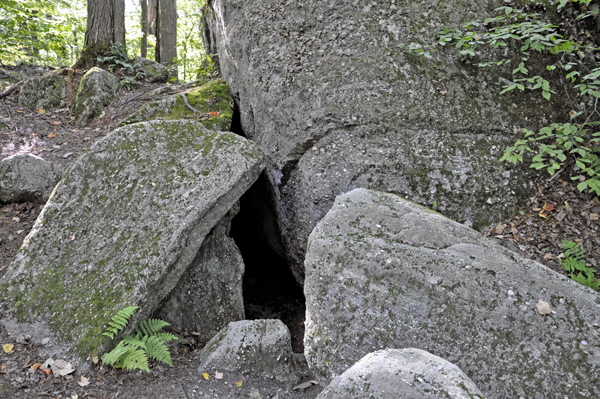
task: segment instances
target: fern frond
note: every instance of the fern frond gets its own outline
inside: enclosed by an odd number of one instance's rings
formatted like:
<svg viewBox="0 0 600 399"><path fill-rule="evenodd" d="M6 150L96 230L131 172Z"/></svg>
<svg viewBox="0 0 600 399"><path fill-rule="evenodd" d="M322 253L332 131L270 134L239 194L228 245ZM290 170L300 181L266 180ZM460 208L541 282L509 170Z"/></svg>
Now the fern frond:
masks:
<svg viewBox="0 0 600 399"><path fill-rule="evenodd" d="M119 311L117 314L113 315L111 319L108 323L109 325L106 329L102 334L112 339L118 334L118 332L125 328L125 327L135 312L139 307L137 306L129 306Z"/></svg>
<svg viewBox="0 0 600 399"><path fill-rule="evenodd" d="M146 345L144 340L140 339L136 336L132 336L130 335L123 337L122 343L134 349L141 348L146 349Z"/></svg>
<svg viewBox="0 0 600 399"><path fill-rule="evenodd" d="M139 348L134 350L129 350L121 359L119 363L119 367L124 368L128 370L141 369L149 372L148 361L148 356L145 350Z"/></svg>
<svg viewBox="0 0 600 399"><path fill-rule="evenodd" d="M149 358L154 359L158 361L166 363L172 366L171 356L169 350L166 345L159 340L156 336L148 336L146 340L146 352Z"/></svg>
<svg viewBox="0 0 600 399"><path fill-rule="evenodd" d="M103 363L110 366L118 364L121 357L127 353L131 349L124 345L122 340L113 350L107 353L103 354L102 359Z"/></svg>
<svg viewBox="0 0 600 399"><path fill-rule="evenodd" d="M171 324L159 319L150 319L141 322L137 329L137 334L141 336L148 335L152 335L158 332L162 328Z"/></svg>
<svg viewBox="0 0 600 399"><path fill-rule="evenodd" d="M161 343L167 343L178 339L178 337L172 334L165 332L160 332L153 335L155 336L159 339Z"/></svg>

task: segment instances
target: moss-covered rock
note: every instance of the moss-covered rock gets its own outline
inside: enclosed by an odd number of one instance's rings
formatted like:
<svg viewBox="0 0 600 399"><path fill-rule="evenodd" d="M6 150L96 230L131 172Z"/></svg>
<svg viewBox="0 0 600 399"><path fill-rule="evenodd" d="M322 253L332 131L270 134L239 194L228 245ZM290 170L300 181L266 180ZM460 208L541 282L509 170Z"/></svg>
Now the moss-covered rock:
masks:
<svg viewBox="0 0 600 399"><path fill-rule="evenodd" d="M185 105L185 101L180 94L175 95L151 102L145 105L122 122L121 125L156 119L168 120L187 119L197 120L210 130L229 131L231 127L232 115L232 108L233 100L230 93L228 85L222 80L211 80L197 87L191 89L185 92L189 105L199 112L194 112Z"/></svg>
<svg viewBox="0 0 600 399"><path fill-rule="evenodd" d="M306 277L304 288L306 304L305 354L311 369L323 385L341 374L368 353L384 348L419 348L453 363L466 373L489 399L524 398L552 398L591 399L600 397L600 294L533 261L524 259L472 230L441 215L392 194L357 189L338 197L332 208L310 235L305 263ZM543 317L535 307L540 300L548 302L553 312Z"/></svg>
<svg viewBox="0 0 600 399"><path fill-rule="evenodd" d="M19 154L3 159L0 163L0 202L32 202L45 203L50 196L54 188L62 176L64 171L63 167L30 154Z"/></svg>
<svg viewBox="0 0 600 399"><path fill-rule="evenodd" d="M130 326L149 318L177 283L196 255L204 238L255 180L264 166L264 158L257 146L235 134L210 131L194 121L152 121L124 127L113 132L97 143L68 169L0 283L0 302L13 316L2 321L9 331L27 328L36 343L47 334L54 335L53 345L62 345L71 355L83 359L107 349L111 341L101 334L113 314L127 306L134 305L140 306ZM61 351L59 347L51 347L50 351Z"/></svg>
<svg viewBox="0 0 600 399"><path fill-rule="evenodd" d="M84 126L102 113L102 111L116 95L119 87L119 81L115 76L108 72L96 67L94 67L85 74L78 87L75 103L75 121L80 126Z"/></svg>
<svg viewBox="0 0 600 399"><path fill-rule="evenodd" d="M48 109L60 106L65 96L66 83L64 78L61 74L61 70L57 70L45 75L27 78L24 82L20 90L19 99L19 105L33 110L42 108Z"/></svg>
<svg viewBox="0 0 600 399"><path fill-rule="evenodd" d="M136 57L133 64L138 64L145 73L144 79L151 83L166 82L169 78L169 71L167 67L161 64L149 59L140 57Z"/></svg>

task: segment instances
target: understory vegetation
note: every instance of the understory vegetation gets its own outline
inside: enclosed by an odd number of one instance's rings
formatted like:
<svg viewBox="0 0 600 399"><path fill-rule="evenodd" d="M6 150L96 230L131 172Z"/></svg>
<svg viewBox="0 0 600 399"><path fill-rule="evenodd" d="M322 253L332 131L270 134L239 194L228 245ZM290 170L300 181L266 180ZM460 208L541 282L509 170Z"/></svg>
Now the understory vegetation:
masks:
<svg viewBox="0 0 600 399"><path fill-rule="evenodd" d="M0 65L39 65L56 67L74 64L83 49L87 18L85 0L0 0ZM179 18L177 22L177 60L179 78L184 81L194 80L200 71L205 69L206 57L202 43L200 30L202 10L206 0L178 0L177 5ZM137 0L126 0L126 12L125 17L127 46L123 50L130 60L139 55L142 41L141 10ZM150 35L148 39L148 51L147 58L154 59L155 37Z"/></svg>

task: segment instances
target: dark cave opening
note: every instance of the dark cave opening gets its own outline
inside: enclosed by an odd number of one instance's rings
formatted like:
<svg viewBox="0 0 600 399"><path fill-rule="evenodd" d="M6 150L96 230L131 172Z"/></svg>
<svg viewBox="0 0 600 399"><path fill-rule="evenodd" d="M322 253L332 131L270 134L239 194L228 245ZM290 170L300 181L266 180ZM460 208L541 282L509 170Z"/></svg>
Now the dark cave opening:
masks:
<svg viewBox="0 0 600 399"><path fill-rule="evenodd" d="M305 299L302 290L296 282L287 263L280 237L273 200L273 188L264 172L252 187L240 198L240 211L232 221L231 236L240 250L245 266L243 285L243 294L246 319L279 319L290 329L293 351L299 353L303 352L303 346L305 311Z"/></svg>

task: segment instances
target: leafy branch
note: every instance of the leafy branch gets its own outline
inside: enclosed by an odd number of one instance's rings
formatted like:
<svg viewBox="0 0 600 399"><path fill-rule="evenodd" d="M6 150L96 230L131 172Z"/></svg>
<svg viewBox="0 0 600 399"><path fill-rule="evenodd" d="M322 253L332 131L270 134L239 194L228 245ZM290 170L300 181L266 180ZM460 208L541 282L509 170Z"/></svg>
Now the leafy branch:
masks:
<svg viewBox="0 0 600 399"><path fill-rule="evenodd" d="M502 88L501 94L516 90L540 90L546 101L558 93L551 89L549 80L540 75L530 76L530 71L527 67L532 51L556 56L557 61L544 67L548 72L563 71L566 79L578 89L581 96L591 97L596 105L583 124L577 124L570 122L582 114L571 110L569 122L552 124L542 128L537 132L523 128L524 137L506 150L500 161L506 161L512 163L523 162L525 153L536 154L532 157L530 166L537 170L545 169L552 175L556 175L564 170L563 166L574 164L581 173L571 179L580 181L577 187L581 191L588 191L600 196L600 133L593 130L600 124L589 120L594 116L599 120L600 114L597 109L597 102L600 97L600 66L589 70L577 58L584 58L585 52L597 49L565 39L557 30L557 26L540 19L539 15L506 6L495 9L498 15L479 21L466 22L461 29L443 29L434 45L397 44L404 52L430 58L437 48L453 45L462 58L473 58L480 54L479 50L483 47L497 49L509 46L509 43L518 43L521 55L518 65L512 70L513 80ZM599 15L598 6L590 5L591 0L571 0L584 6L589 10L577 18L582 18ZM508 64L514 62L509 57L494 61L478 62L478 66L483 68ZM568 0L555 0L558 10L567 4Z"/></svg>

